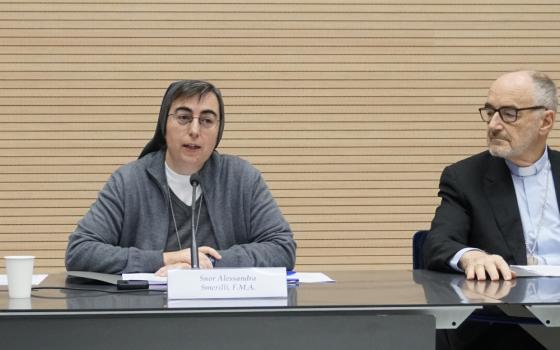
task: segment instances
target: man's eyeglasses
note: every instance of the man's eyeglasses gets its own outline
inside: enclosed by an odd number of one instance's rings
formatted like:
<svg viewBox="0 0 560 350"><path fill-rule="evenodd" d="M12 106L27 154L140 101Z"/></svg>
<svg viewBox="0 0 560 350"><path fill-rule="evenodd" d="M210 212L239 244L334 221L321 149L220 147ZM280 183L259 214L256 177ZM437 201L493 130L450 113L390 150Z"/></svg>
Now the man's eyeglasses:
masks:
<svg viewBox="0 0 560 350"><path fill-rule="evenodd" d="M497 111L502 120L506 123L513 123L518 119L518 115L520 111L528 110L532 110L547 109L546 107L542 106L535 106L531 107L521 108L507 107L503 107L496 109L492 107L485 107L479 108L479 112L483 121L489 123Z"/></svg>
<svg viewBox="0 0 560 350"><path fill-rule="evenodd" d="M190 114L179 113L177 114L168 114L171 116L177 121L177 123L183 126L187 126L191 125L194 119L198 119L199 124L202 128L207 129L212 129L218 124L219 120L216 116L212 115L203 115L198 117L194 117Z"/></svg>

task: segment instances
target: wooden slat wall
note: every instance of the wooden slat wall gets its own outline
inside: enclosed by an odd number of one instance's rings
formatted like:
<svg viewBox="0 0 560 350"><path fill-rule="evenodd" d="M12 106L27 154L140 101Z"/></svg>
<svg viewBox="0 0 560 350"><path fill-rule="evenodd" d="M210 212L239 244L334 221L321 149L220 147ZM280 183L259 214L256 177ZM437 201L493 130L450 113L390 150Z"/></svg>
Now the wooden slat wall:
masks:
<svg viewBox="0 0 560 350"><path fill-rule="evenodd" d="M484 103L488 85L502 72L523 68L541 69L560 80L560 4L556 1L499 0L491 1L410 0L380 1L305 0L297 1L224 0L186 1L84 0L0 1L0 254L36 254L38 271L61 271L67 238L111 172L124 163L135 159L142 146L151 137L162 95L170 81L178 79L208 79L223 89L228 122L221 150L246 157L262 171L295 232L298 243L298 270L348 269L398 269L411 267L411 235L416 229L427 229L437 203L438 176L445 165L485 149L484 126L475 109ZM560 142L555 131L549 144L558 148Z"/></svg>

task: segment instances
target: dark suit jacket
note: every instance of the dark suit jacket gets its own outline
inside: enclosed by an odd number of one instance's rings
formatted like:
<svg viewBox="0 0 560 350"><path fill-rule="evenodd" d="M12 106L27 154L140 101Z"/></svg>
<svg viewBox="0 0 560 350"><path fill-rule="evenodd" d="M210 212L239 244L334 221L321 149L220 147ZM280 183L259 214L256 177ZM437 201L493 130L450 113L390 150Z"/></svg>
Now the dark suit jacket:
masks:
<svg viewBox="0 0 560 350"><path fill-rule="evenodd" d="M424 260L426 268L443 271L453 271L447 263L461 248L472 247L481 249L491 254L499 254L510 264L526 265L527 261L524 235L514 187L510 172L504 159L491 156L487 150L445 168L440 179L439 192L441 203L437 209L424 245ZM560 193L560 153L549 149L548 152L557 198Z"/></svg>

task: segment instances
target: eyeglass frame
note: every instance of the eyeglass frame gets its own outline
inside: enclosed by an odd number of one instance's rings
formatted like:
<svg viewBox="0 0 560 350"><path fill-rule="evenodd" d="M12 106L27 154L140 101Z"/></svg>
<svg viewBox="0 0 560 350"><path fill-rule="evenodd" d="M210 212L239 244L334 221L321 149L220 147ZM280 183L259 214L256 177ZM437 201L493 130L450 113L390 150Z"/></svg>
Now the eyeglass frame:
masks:
<svg viewBox="0 0 560 350"><path fill-rule="evenodd" d="M509 106L504 106L497 109L493 107L488 106L482 107L478 109L482 120L488 124L491 120L497 111L501 119L505 123L514 123L518 120L520 111L529 110L536 110L543 109L548 110L546 106L538 105L540 106L535 106L523 108L517 108ZM502 113L503 110L515 110L515 118L510 121L506 121ZM494 112L491 117L487 121L484 117L483 112L485 110L493 110Z"/></svg>
<svg viewBox="0 0 560 350"><path fill-rule="evenodd" d="M214 117L215 119L215 123L210 126L205 126L205 124L201 123L200 120L201 116L190 116L191 120L183 124L178 118L180 116L185 116L185 117L189 114L185 113L170 113L169 112L168 117L170 116L174 118L174 119L179 125L183 126L187 126L191 125L195 118L199 120L199 124L203 129L210 130L220 124L220 118L215 115L216 114L211 114L213 119ZM201 117L206 118L206 115Z"/></svg>

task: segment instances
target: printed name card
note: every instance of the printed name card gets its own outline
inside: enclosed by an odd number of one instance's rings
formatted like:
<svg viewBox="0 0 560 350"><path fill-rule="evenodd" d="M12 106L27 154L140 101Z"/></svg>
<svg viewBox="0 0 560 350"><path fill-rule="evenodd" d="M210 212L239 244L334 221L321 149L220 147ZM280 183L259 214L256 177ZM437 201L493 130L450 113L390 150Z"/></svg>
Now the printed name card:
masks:
<svg viewBox="0 0 560 350"><path fill-rule="evenodd" d="M287 298L286 268L221 268L219 269L195 269L189 270L177 269L168 271L168 299L215 299L238 298Z"/></svg>

